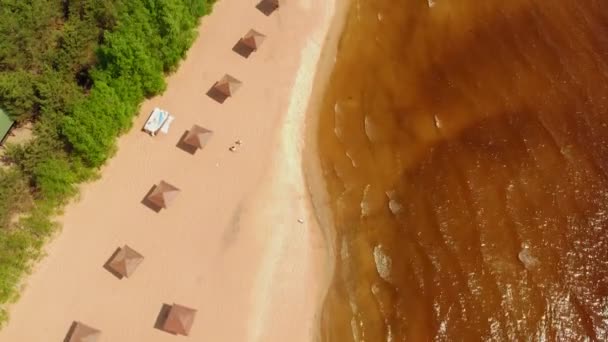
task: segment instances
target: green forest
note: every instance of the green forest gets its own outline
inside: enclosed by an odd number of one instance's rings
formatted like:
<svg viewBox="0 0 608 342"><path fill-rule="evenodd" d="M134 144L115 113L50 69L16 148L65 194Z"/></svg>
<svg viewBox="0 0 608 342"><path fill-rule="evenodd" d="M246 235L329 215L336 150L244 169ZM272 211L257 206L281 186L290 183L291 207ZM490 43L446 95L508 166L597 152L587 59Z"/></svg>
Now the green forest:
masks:
<svg viewBox="0 0 608 342"><path fill-rule="evenodd" d="M175 70L194 40L199 19L210 11L214 0L0 0L0 107L19 123L33 122L33 138L23 145L5 145L0 176L0 323L7 320L6 305L17 298L20 284L35 260L41 256L44 244L58 227L53 220L67 202L77 194L78 184L95 178L100 167L115 151L116 138L129 129L143 99L163 92L166 86L164 75Z"/></svg>

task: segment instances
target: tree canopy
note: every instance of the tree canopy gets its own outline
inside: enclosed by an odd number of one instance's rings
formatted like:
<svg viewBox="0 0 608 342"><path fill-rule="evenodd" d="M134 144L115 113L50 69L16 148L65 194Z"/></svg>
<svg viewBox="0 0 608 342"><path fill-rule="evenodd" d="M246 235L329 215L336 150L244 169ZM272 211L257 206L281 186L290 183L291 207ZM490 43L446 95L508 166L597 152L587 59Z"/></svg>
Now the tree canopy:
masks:
<svg viewBox="0 0 608 342"><path fill-rule="evenodd" d="M0 168L0 277L0 305L14 298L19 280L29 267L31 260L37 257L43 242L53 230L52 216L76 191L78 183L90 179L115 150L116 138L131 127L132 120L144 98L161 93L166 88L165 73L174 71L194 40L199 18L210 12L213 0L0 0L0 106L19 123L33 121L35 138L23 145L7 146L3 157L9 168Z"/></svg>

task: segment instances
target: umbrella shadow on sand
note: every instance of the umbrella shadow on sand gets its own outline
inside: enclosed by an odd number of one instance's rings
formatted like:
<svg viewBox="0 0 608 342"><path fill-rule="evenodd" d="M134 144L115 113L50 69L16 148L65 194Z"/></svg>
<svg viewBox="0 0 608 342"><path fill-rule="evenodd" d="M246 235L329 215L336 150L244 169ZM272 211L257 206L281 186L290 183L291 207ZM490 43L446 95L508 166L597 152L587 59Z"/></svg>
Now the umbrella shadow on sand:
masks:
<svg viewBox="0 0 608 342"><path fill-rule="evenodd" d="M63 340L63 342L68 342L87 341L94 342L99 340L102 331L77 321L73 321L70 327L66 336Z"/></svg>
<svg viewBox="0 0 608 342"><path fill-rule="evenodd" d="M154 326L155 329L165 332L167 332L164 328L163 329L164 324L167 319L171 309L171 305L164 303L163 303L160 311L156 319ZM176 335L174 333L169 332L167 333L169 333Z"/></svg>
<svg viewBox="0 0 608 342"><path fill-rule="evenodd" d="M119 246L107 260L104 264L103 268L114 276L119 279L123 279L125 277L124 276L113 269L110 265L110 264L121 250Z"/></svg>
<svg viewBox="0 0 608 342"><path fill-rule="evenodd" d="M236 78L226 73L219 81L215 82L213 86L207 91L207 96L208 96L221 104L229 97L233 96L242 85L242 82Z"/></svg>
<svg viewBox="0 0 608 342"><path fill-rule="evenodd" d="M192 155L194 155L198 149L204 149L214 134L213 131L195 124L190 129L185 131L179 140L176 146L180 149Z"/></svg>
<svg viewBox="0 0 608 342"><path fill-rule="evenodd" d="M242 39L236 43L232 49L232 51L236 53L245 58L248 58L255 50L244 43Z"/></svg>
<svg viewBox="0 0 608 342"><path fill-rule="evenodd" d="M64 339L63 342L70 342L71 339L77 326L77 322L72 322L72 323L69 329L67 334Z"/></svg>
<svg viewBox="0 0 608 342"><path fill-rule="evenodd" d="M182 135L179 140L176 146L178 148L192 155L194 155L196 152L198 148L197 147L187 143L183 140L188 136L189 132L187 129Z"/></svg>
<svg viewBox="0 0 608 342"><path fill-rule="evenodd" d="M223 93L217 89L218 83L220 82L216 82L207 92L206 95L217 102L221 104L223 104L229 96Z"/></svg>
<svg viewBox="0 0 608 342"><path fill-rule="evenodd" d="M149 198L152 193L156 190L157 186L158 185L153 185L141 201L140 203L157 213L159 213L162 209L163 208L153 203Z"/></svg>

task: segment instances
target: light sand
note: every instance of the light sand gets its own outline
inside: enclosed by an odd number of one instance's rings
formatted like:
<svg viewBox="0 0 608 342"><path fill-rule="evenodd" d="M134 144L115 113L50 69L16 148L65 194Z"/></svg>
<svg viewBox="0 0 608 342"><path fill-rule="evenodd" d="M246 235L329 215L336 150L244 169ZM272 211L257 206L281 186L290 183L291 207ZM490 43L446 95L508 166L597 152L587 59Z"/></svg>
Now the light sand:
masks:
<svg viewBox="0 0 608 342"><path fill-rule="evenodd" d="M172 75L165 94L144 103L133 130L120 139L118 153L103 170L101 179L83 187L79 201L69 206L61 219L64 231L48 246L48 256L39 263L28 281L21 298L11 309L11 321L0 333L0 341L41 342L62 340L73 320L79 320L103 331L103 341L174 341L180 338L153 328L162 304L178 303L197 309L198 314L188 341L311 341L316 333L316 315L329 278L326 242L312 214L302 171L303 129L317 63L335 11L334 0L309 0L287 1L279 11L268 18L256 10L252 0L220 0L211 16L204 18L197 40L176 74ZM119 280L101 267L113 251L126 243L146 257L132 278ZM172 207L157 214L140 203L147 191L162 178L183 190ZM205 149L192 156L174 147L180 137L194 123L213 130L215 134ZM169 110L176 118L168 135L149 136L139 131L154 106ZM244 84L235 96L220 106L204 94L225 72L240 79ZM268 36L264 45L247 60L231 51L232 45L252 27ZM227 150L237 138L244 142L237 153Z"/></svg>

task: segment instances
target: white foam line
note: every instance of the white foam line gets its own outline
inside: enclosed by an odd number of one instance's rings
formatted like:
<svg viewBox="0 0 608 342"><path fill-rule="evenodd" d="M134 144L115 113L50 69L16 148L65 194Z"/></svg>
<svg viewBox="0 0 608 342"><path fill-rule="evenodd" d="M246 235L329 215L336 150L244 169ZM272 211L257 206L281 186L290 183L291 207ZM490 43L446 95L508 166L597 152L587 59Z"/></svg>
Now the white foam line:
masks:
<svg viewBox="0 0 608 342"><path fill-rule="evenodd" d="M277 177L272 189L273 193L271 197L276 201L288 197L280 195L295 187L299 193L305 191L302 169L302 142L305 117L305 113L313 87L314 73L321 51L320 45L310 39L301 53L301 62L296 77L288 110L281 132L281 147L277 155L279 162L276 168L271 174ZM289 245L288 241L294 235L293 223L305 209L303 201L298 201L295 212L285 212L279 213L280 219L272 220L278 224L270 228L270 240L264 254L262 264L256 278L253 289L254 313L249 322L248 331L248 341L261 341L262 327L273 327L265 321L271 316L272 296L277 288L276 283L277 273L280 268L281 256L288 253L287 247L294 247ZM301 248L297 251L290 248L289 253L305 253L296 257L300 260L307 260L309 248ZM309 234L308 228L305 223L297 233Z"/></svg>

